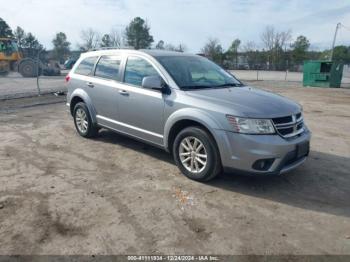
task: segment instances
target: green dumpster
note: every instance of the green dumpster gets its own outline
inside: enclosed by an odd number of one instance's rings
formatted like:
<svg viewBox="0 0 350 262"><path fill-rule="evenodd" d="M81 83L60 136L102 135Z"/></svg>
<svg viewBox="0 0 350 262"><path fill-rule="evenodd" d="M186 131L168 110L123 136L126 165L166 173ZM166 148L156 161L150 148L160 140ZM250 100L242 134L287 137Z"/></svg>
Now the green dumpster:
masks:
<svg viewBox="0 0 350 262"><path fill-rule="evenodd" d="M332 87L339 88L341 84L343 69L343 63L337 62L328 61L320 60L314 60L310 61L304 61L303 78L303 86L322 87Z"/></svg>

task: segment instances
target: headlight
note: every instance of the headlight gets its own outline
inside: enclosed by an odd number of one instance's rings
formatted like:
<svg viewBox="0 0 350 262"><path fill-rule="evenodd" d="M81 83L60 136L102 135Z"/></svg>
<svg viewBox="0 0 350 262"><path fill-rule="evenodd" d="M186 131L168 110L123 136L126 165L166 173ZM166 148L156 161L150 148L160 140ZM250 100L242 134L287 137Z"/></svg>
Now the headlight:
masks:
<svg viewBox="0 0 350 262"><path fill-rule="evenodd" d="M233 129L233 131L238 133L249 134L274 134L275 130L271 120L267 119L254 119L237 117L229 115L226 116Z"/></svg>

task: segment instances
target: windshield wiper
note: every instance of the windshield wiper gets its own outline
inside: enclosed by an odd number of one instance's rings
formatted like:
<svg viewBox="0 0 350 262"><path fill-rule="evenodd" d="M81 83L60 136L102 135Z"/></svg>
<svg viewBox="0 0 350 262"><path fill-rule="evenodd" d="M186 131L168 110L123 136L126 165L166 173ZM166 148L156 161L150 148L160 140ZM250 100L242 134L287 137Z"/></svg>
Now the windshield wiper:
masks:
<svg viewBox="0 0 350 262"><path fill-rule="evenodd" d="M229 87L238 87L243 86L243 84L237 83L227 83L225 84L214 86L214 88Z"/></svg>
<svg viewBox="0 0 350 262"><path fill-rule="evenodd" d="M238 87L243 86L243 84L237 83L225 83L227 84L217 85L208 85L210 86L202 85L185 86L181 86L181 89L189 90L206 89L224 88L225 87Z"/></svg>
<svg viewBox="0 0 350 262"><path fill-rule="evenodd" d="M195 90L193 89L199 89L214 88L211 86L200 85L196 85L194 86L181 86L181 89L191 90L191 89Z"/></svg>

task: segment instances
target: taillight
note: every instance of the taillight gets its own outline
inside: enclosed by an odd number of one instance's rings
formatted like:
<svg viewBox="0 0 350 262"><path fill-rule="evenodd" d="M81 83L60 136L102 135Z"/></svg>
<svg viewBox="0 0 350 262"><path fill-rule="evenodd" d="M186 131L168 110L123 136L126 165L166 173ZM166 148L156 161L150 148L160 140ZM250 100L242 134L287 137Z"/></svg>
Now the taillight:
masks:
<svg viewBox="0 0 350 262"><path fill-rule="evenodd" d="M65 77L65 81L68 82L70 81L70 77L69 74Z"/></svg>

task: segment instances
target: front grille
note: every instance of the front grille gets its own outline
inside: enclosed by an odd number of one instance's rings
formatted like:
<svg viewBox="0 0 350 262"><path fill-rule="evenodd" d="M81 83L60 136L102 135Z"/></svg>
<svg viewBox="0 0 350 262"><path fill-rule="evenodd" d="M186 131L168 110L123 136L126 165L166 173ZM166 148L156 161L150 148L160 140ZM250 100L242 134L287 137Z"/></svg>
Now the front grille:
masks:
<svg viewBox="0 0 350 262"><path fill-rule="evenodd" d="M274 118L273 120L275 124L276 126L276 124L280 124L292 122L292 116L285 116L287 117Z"/></svg>
<svg viewBox="0 0 350 262"><path fill-rule="evenodd" d="M303 118L302 113L292 115L283 117L275 118L272 119L275 127L279 135L280 135L285 138L290 138L298 135L304 132Z"/></svg>

